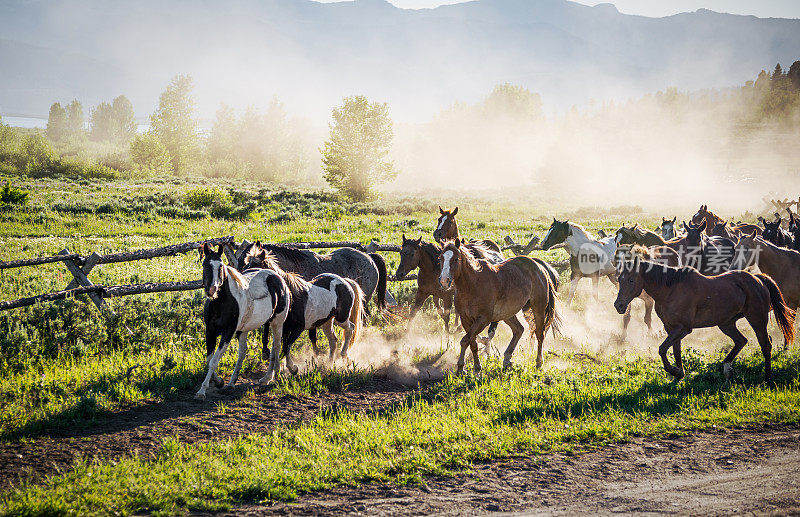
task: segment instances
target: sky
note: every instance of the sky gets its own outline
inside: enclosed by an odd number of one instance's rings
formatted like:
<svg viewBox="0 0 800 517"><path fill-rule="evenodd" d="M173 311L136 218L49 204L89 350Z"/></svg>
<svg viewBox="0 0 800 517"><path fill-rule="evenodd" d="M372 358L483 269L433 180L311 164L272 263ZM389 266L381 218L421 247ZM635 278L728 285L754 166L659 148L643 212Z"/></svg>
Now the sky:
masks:
<svg viewBox="0 0 800 517"><path fill-rule="evenodd" d="M612 3L617 6L618 10L624 13L655 17L666 16L682 12L690 12L702 8L710 9L714 11L765 17L800 18L800 0L613 0L609 2L600 2L593 0L573 0L588 5L595 5L599 3ZM388 0L395 5L404 8L428 8L446 4L458 3L464 0ZM317 0L325 2L337 0Z"/></svg>

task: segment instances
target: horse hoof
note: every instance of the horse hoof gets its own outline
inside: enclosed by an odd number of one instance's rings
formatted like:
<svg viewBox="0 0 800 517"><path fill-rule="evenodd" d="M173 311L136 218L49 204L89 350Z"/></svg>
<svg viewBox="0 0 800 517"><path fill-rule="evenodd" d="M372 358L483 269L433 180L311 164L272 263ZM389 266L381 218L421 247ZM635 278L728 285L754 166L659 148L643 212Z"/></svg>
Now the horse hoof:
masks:
<svg viewBox="0 0 800 517"><path fill-rule="evenodd" d="M218 388L220 388L224 385L224 381L222 378L218 377L216 378L214 378L213 381L214 385Z"/></svg>
<svg viewBox="0 0 800 517"><path fill-rule="evenodd" d="M199 401L201 402L206 400L206 395L203 393L198 393L194 396L194 400Z"/></svg>
<svg viewBox="0 0 800 517"><path fill-rule="evenodd" d="M233 394L234 392L235 391L233 386L231 385L227 385L221 389L220 392L220 393L227 394Z"/></svg>
<svg viewBox="0 0 800 517"><path fill-rule="evenodd" d="M726 380L730 380L732 376L732 368L731 364L727 363L723 363L723 373Z"/></svg>
<svg viewBox="0 0 800 517"><path fill-rule="evenodd" d="M298 375L299 371L299 368L295 365L293 365L293 368L290 368L290 373L294 376Z"/></svg>

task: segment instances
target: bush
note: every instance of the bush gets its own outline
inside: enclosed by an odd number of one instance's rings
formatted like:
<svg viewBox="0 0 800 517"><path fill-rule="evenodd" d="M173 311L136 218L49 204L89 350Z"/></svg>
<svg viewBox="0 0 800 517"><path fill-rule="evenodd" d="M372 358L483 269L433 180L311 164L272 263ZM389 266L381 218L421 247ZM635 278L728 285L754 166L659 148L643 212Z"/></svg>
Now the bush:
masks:
<svg viewBox="0 0 800 517"><path fill-rule="evenodd" d="M30 192L25 190L14 187L7 181L4 187L0 190L0 203L26 205L29 201Z"/></svg>
<svg viewBox="0 0 800 517"><path fill-rule="evenodd" d="M58 154L47 139L39 133L35 133L27 136L23 139L18 164L28 173L33 173L50 168L52 164L58 161Z"/></svg>
<svg viewBox="0 0 800 517"><path fill-rule="evenodd" d="M139 134L131 141L130 148L130 157L135 172L140 175L164 175L172 173L172 164L169 153L166 148L158 139L155 135L149 134Z"/></svg>
<svg viewBox="0 0 800 517"><path fill-rule="evenodd" d="M217 188L209 187L197 187L186 192L184 199L184 204L192 209L198 210L208 208L213 208L218 209L231 206L233 201L231 194L226 191Z"/></svg>

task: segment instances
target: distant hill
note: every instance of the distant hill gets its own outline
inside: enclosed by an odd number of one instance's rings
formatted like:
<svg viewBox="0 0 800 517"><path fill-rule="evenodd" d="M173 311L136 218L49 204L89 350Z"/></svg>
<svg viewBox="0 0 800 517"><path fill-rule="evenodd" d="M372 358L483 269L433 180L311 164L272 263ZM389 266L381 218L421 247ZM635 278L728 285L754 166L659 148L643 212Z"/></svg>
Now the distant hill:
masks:
<svg viewBox="0 0 800 517"><path fill-rule="evenodd" d="M264 105L276 94L295 112L322 117L345 95L360 93L389 102L395 114L410 119L423 117L458 99L472 101L499 82L514 82L541 93L546 105L563 107L593 99L623 98L673 86L686 89L739 85L780 61L786 67L800 57L800 20L770 19L716 13L705 10L662 18L623 15L608 3L592 7L563 0L482 0L422 10L401 10L382 0L364 0L323 4L305 0L3 0L0 7L0 111L45 115L51 102L78 98L90 105L123 93L131 98L139 115L151 112L164 85L175 73L190 73L195 77L201 115L211 116L219 103Z"/></svg>

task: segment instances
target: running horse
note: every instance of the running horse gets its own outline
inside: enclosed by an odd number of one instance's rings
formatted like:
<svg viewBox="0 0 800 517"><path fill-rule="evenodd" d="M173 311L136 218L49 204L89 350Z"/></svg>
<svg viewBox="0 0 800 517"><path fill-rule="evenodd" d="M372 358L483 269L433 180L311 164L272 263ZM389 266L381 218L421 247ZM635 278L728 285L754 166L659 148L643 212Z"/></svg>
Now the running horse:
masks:
<svg viewBox="0 0 800 517"><path fill-rule="evenodd" d="M704 221L706 225L705 228L707 236L712 236L711 232L715 228L717 224L721 224L725 222L725 220L707 209L707 205L701 205L697 213L690 220L691 224L695 226L700 226Z"/></svg>
<svg viewBox="0 0 800 517"><path fill-rule="evenodd" d="M409 317L408 326L411 322L428 297L433 297L435 306L444 323L446 332L450 333L450 315L453 305L454 291L442 288L438 280L439 270L439 258L442 248L437 244L423 241L421 237L417 239L408 239L403 233L400 255L400 261L395 274L396 279L401 280L412 271L418 267L417 290Z"/></svg>
<svg viewBox="0 0 800 517"><path fill-rule="evenodd" d="M560 320L556 307L558 276L554 269L544 261L525 256L512 257L496 265L484 259L476 259L467 249L466 244L462 239L445 243L440 258L441 272L438 278L443 289L456 288L455 309L467 334L461 339L461 350L457 365L457 373L463 372L466 350L470 348L473 356L475 373L480 373L481 367L476 338L480 332L492 322L503 321L512 329L512 338L504 353L503 367L511 366L511 357L525 329L516 316L521 309L529 325L531 340L535 333L538 343L536 365L541 368L543 361L542 351L544 336L548 329L559 330Z"/></svg>
<svg viewBox="0 0 800 517"><path fill-rule="evenodd" d="M793 342L795 312L786 305L780 289L769 276L741 271L731 271L715 276L704 276L691 267L676 268L642 260L636 257L629 261L620 263L619 290L614 306L620 314L624 313L632 299L646 292L655 300L655 309L668 334L658 350L665 370L677 380L683 379L685 372L681 357L681 341L696 328L717 327L734 342L734 346L724 359L723 369L726 380L731 377L733 361L748 341L737 328L735 322L744 317L754 330L764 357L764 373L766 381L771 379L771 358L772 342L767 330L770 310L774 311L777 322L787 344ZM671 364L667 356L670 347L673 351L675 365Z"/></svg>

